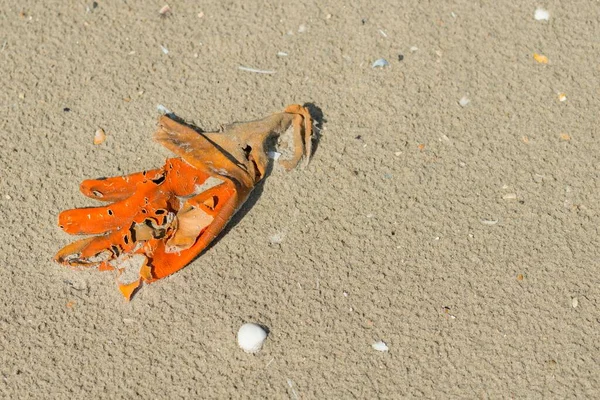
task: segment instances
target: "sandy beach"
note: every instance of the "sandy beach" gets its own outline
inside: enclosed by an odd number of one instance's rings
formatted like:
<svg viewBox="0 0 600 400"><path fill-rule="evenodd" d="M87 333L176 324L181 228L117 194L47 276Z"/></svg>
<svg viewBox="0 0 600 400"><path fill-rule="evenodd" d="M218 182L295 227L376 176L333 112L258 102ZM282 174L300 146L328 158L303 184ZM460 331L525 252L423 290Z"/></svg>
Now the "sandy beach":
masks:
<svg viewBox="0 0 600 400"><path fill-rule="evenodd" d="M383 398L481 399L600 398L600 135L600 3L591 1L501 2L477 1L303 1L267 2L173 0L169 12L159 13L166 2L129 1L0 1L0 204L5 218L0 226L0 397L9 399L230 398L310 399ZM121 175L159 167L173 154L151 140L162 106L202 129L214 130L227 123L262 118L295 103L308 105L318 128L318 141L310 165L288 172L276 167L214 244L185 269L142 289L130 303L119 294L113 272L75 271L52 262L55 252L74 239L57 228L57 214L65 209L98 205L78 192L83 179ZM237 346L236 332L247 321L266 326L270 333L260 353L248 355ZM106 142L96 146L92 140L97 129L106 131ZM548 19L534 19L537 7L549 11ZM371 345L382 340L389 350L377 351Z"/></svg>

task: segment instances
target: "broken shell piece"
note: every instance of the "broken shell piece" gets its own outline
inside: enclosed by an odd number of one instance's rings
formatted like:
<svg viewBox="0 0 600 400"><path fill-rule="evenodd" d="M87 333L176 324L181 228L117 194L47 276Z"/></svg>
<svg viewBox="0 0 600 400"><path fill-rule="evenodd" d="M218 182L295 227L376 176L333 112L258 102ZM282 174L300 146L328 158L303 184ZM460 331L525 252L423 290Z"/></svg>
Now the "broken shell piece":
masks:
<svg viewBox="0 0 600 400"><path fill-rule="evenodd" d="M495 225L500 221L496 220L491 220L483 219L479 221L482 223L482 224L492 226L490 225Z"/></svg>
<svg viewBox="0 0 600 400"><path fill-rule="evenodd" d="M559 93L558 96L559 101L562 102L563 102L567 100L566 95L565 93Z"/></svg>
<svg viewBox="0 0 600 400"><path fill-rule="evenodd" d="M274 74L277 72L274 70L265 70L248 67L242 66L238 66L238 69L243 71L261 74Z"/></svg>
<svg viewBox="0 0 600 400"><path fill-rule="evenodd" d="M462 107L466 107L470 102L470 100L465 96L463 96L459 101L459 105Z"/></svg>
<svg viewBox="0 0 600 400"><path fill-rule="evenodd" d="M99 128L101 129L96 130L93 141L94 144L97 145L102 144L106 139L106 135L103 129Z"/></svg>
<svg viewBox="0 0 600 400"><path fill-rule="evenodd" d="M261 350L263 344L267 337L267 332L259 325L252 323L246 323L240 327L237 336L238 344L245 352L250 353L256 353Z"/></svg>
<svg viewBox="0 0 600 400"><path fill-rule="evenodd" d="M381 59L377 59L372 65L372 68L376 68L379 67L381 68L389 66L389 62L386 60L382 58L379 58Z"/></svg>
<svg viewBox="0 0 600 400"><path fill-rule="evenodd" d="M535 11L534 15L534 19L538 21L548 21L550 17L550 13L546 10L541 8L537 8Z"/></svg>
<svg viewBox="0 0 600 400"><path fill-rule="evenodd" d="M536 53L534 53L533 56L534 60L541 64L548 64L549 61L547 57L543 55Z"/></svg>
<svg viewBox="0 0 600 400"><path fill-rule="evenodd" d="M372 348L375 350L382 352L386 352L389 351L389 348L386 343L381 340L378 341L372 344Z"/></svg>
<svg viewBox="0 0 600 400"><path fill-rule="evenodd" d="M282 154L282 153L274 151L269 151L268 153L268 157L276 161L279 159Z"/></svg>
<svg viewBox="0 0 600 400"><path fill-rule="evenodd" d="M162 104L158 104L157 107L157 111L162 114L171 114L171 111L163 105Z"/></svg>

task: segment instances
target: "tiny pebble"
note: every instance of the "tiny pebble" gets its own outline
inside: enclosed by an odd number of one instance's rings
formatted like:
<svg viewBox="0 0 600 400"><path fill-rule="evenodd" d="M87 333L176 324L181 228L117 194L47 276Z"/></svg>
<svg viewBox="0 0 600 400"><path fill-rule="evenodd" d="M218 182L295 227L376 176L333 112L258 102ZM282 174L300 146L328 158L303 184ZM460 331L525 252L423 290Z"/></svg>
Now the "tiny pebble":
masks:
<svg viewBox="0 0 600 400"><path fill-rule="evenodd" d="M267 332L260 326L256 324L252 323L246 323L240 327L237 336L238 344L245 352L250 353L256 353L261 350L263 344L267 337Z"/></svg>
<svg viewBox="0 0 600 400"><path fill-rule="evenodd" d="M517 197L518 196L514 193L507 193L509 194L505 194L503 197L504 200L515 200Z"/></svg>
<svg viewBox="0 0 600 400"><path fill-rule="evenodd" d="M415 52L419 50L418 47L414 46L413 45L410 49L411 52Z"/></svg>
<svg viewBox="0 0 600 400"><path fill-rule="evenodd" d="M7 194L4 196L6 200L10 200L13 198L9 195Z"/></svg>
<svg viewBox="0 0 600 400"><path fill-rule="evenodd" d="M203 18L204 16L204 12L201 12L197 14L198 18Z"/></svg>
<svg viewBox="0 0 600 400"><path fill-rule="evenodd" d="M306 25L302 24L301 24L298 29L298 33L303 33L307 31L307 29Z"/></svg>
<svg viewBox="0 0 600 400"><path fill-rule="evenodd" d="M277 56L280 57L284 57L288 56L288 53L281 51L277 53Z"/></svg>
<svg viewBox="0 0 600 400"><path fill-rule="evenodd" d="M172 11L171 10L170 6L167 4L166 4L160 9L159 14L160 14L164 16L171 14Z"/></svg>
<svg viewBox="0 0 600 400"><path fill-rule="evenodd" d="M567 99L566 94L564 93L559 93L558 96L559 101L562 102L566 101Z"/></svg>
<svg viewBox="0 0 600 400"><path fill-rule="evenodd" d="M459 105L462 107L466 107L470 102L470 100L465 96L463 96L459 101Z"/></svg>
<svg viewBox="0 0 600 400"><path fill-rule="evenodd" d="M390 349L389 348L386 343L380 340L372 344L372 348L375 350L382 352L386 352Z"/></svg>
<svg viewBox="0 0 600 400"><path fill-rule="evenodd" d="M578 299L577 297L573 297L572 300L572 306L573 308L577 308L578 306Z"/></svg>
<svg viewBox="0 0 600 400"><path fill-rule="evenodd" d="M161 49L162 51L165 55L169 53L169 50L165 47L161 45Z"/></svg>
<svg viewBox="0 0 600 400"><path fill-rule="evenodd" d="M538 21L543 21L541 20L548 21L550 17L550 13L546 10L541 8L537 8L535 11L534 15L534 19Z"/></svg>
<svg viewBox="0 0 600 400"><path fill-rule="evenodd" d="M106 135L103 129L99 128L101 129L96 130L93 141L94 144L97 145L102 144L106 139Z"/></svg>
<svg viewBox="0 0 600 400"><path fill-rule="evenodd" d="M378 59L372 64L372 68L382 67L386 67L389 66L389 62L386 60L382 58L379 59Z"/></svg>
<svg viewBox="0 0 600 400"><path fill-rule="evenodd" d="M286 234L285 232L277 232L272 235L269 236L269 240L270 244L280 244L284 241Z"/></svg>
<svg viewBox="0 0 600 400"><path fill-rule="evenodd" d="M569 134L565 133L561 133L560 135L560 139L564 141L568 141L571 140L571 136Z"/></svg>

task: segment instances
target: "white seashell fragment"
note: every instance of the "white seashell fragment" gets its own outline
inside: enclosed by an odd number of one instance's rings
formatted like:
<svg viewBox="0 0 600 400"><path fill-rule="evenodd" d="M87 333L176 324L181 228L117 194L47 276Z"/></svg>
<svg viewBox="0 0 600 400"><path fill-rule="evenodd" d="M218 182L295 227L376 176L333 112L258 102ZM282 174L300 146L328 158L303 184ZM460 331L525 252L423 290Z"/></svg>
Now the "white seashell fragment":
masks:
<svg viewBox="0 0 600 400"><path fill-rule="evenodd" d="M169 51L166 47L161 45L161 47L160 45L162 51L166 56L169 52Z"/></svg>
<svg viewBox="0 0 600 400"><path fill-rule="evenodd" d="M389 62L386 60L382 58L379 59L378 59L372 64L372 68L381 67L385 67L389 66Z"/></svg>
<svg viewBox="0 0 600 400"><path fill-rule="evenodd" d="M271 70L264 70L248 67L242 66L238 66L238 69L243 71L255 73L264 74L275 74L276 72L277 71Z"/></svg>
<svg viewBox="0 0 600 400"><path fill-rule="evenodd" d="M466 96L463 96L459 101L459 105L462 107L466 107L470 102L470 98L469 100Z"/></svg>
<svg viewBox="0 0 600 400"><path fill-rule="evenodd" d="M276 161L279 159L282 154L279 152L273 151L269 151L268 153L268 157Z"/></svg>
<svg viewBox="0 0 600 400"><path fill-rule="evenodd" d="M546 10L541 8L537 8L535 11L534 15L534 19L538 21L542 21L543 20L548 21L550 17L550 13Z"/></svg>
<svg viewBox="0 0 600 400"><path fill-rule="evenodd" d="M479 221L485 225L494 225L498 223L500 221L496 220L487 220L483 219Z"/></svg>
<svg viewBox="0 0 600 400"><path fill-rule="evenodd" d="M162 114L170 114L171 112L170 110L163 105L162 104L158 104L157 107L157 111Z"/></svg>
<svg viewBox="0 0 600 400"><path fill-rule="evenodd" d="M256 324L252 323L246 323L240 327L237 336L238 344L245 352L250 353L256 353L261 350L263 344L267 337L267 332L260 326Z"/></svg>
<svg viewBox="0 0 600 400"><path fill-rule="evenodd" d="M372 348L375 350L382 352L386 352L389 351L389 348L386 343L381 340L378 341L372 344Z"/></svg>

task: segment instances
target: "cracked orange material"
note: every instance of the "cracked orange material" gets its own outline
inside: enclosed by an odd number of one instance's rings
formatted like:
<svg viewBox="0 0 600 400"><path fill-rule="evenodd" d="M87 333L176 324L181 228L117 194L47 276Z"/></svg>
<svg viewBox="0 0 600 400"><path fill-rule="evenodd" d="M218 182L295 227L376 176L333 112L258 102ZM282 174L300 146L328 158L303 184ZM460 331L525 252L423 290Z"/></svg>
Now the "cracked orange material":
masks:
<svg viewBox="0 0 600 400"><path fill-rule="evenodd" d="M154 139L181 158L168 158L162 168L124 176L83 181L80 187L82 193L91 198L110 203L105 206L66 210L59 214L58 225L67 233L77 235L96 235L81 239L62 248L55 256L56 262L73 267L97 267L101 270L117 270L119 288L128 301L142 285L165 277L183 268L202 252L224 228L230 219L247 199L252 190L265 176L269 161L265 148L270 140L291 130L293 141L293 153L289 159L278 161L288 170L295 168L302 158L308 163L311 152L312 121L307 109L299 105L290 105L283 111L260 120L226 126L221 132L201 133L164 115L160 118Z"/></svg>

